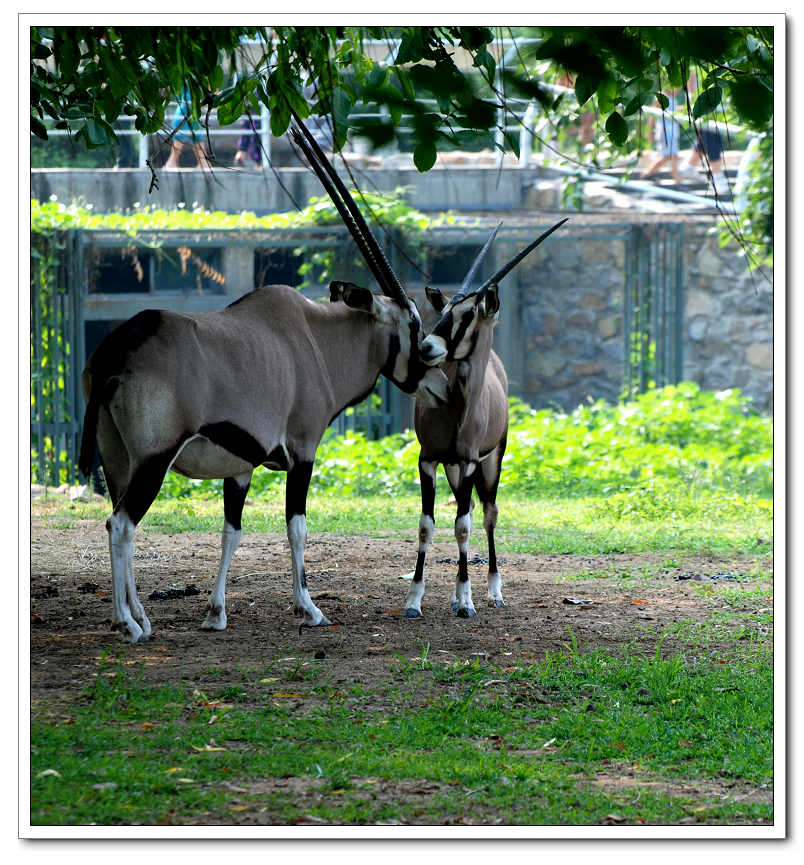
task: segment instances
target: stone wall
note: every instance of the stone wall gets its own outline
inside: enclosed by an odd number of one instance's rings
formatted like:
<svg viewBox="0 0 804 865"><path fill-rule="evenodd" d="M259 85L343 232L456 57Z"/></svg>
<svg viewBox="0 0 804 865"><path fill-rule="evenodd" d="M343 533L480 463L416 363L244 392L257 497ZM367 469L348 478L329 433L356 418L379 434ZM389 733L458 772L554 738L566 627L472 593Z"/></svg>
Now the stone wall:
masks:
<svg viewBox="0 0 804 865"><path fill-rule="evenodd" d="M623 389L625 343L623 306L625 282L625 238L612 226L611 239L583 235L576 225L576 238L550 239L534 269L521 268L516 304L518 314L503 320L497 341L510 375L512 392L536 407L559 406L568 411L583 402L599 399L616 400ZM684 253L683 379L697 382L704 389L740 388L762 412L773 409L772 341L773 297L766 279L748 274L735 243L721 249L712 230L717 218L700 216L684 219ZM509 319L519 317L518 329L513 329ZM598 216L598 229L606 229ZM510 343L522 348L512 352Z"/></svg>
<svg viewBox="0 0 804 865"><path fill-rule="evenodd" d="M687 228L686 256L685 353L684 378L698 382L702 388L717 390L734 387L752 397L758 409L770 412L773 407L773 292L766 278L746 272L743 258L738 255L738 248L734 242L721 249L717 242L717 236L710 233L711 222L696 221Z"/></svg>
<svg viewBox="0 0 804 865"><path fill-rule="evenodd" d="M622 314L624 259L624 240L608 241L580 238L554 242L538 264L538 283L524 279L520 295L524 353L520 380L512 383L526 401L537 406L558 405L566 409L590 398L616 400L622 388L624 345Z"/></svg>

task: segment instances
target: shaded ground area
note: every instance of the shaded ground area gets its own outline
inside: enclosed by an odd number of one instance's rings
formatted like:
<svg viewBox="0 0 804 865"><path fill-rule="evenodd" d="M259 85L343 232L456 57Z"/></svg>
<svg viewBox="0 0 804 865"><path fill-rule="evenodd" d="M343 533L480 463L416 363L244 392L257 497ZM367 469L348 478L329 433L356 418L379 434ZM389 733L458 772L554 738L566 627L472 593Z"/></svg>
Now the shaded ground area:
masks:
<svg viewBox="0 0 804 865"><path fill-rule="evenodd" d="M143 681L204 680L206 672L260 667L280 659L279 665L313 661L317 655L334 681L360 682L371 688L385 680L388 659L426 655L432 662L483 658L496 665L522 663L563 647L574 634L581 650L654 652L660 635L675 623L704 621L724 606L717 589L726 584L747 592L758 585L752 576L758 559L700 557L680 559L662 555L504 555L499 558L506 608L497 610L485 606L485 564L477 557L470 566L477 617L463 620L450 614L448 605L456 569L454 541L434 543L429 559L423 619L407 620L402 614L408 583L400 577L413 569L416 553L415 541L311 534L307 550L308 580L312 597L335 626L300 631L293 615L289 553L285 535L247 533L231 567L227 598L228 624L226 632L201 632L206 600L219 564L220 535L137 533L134 566L139 591L155 632L146 646L132 647L111 631L111 589L106 530L100 521L83 521L74 529L49 529L40 518L33 518L31 552L32 572L31 684L33 700L76 691L90 683L104 649L144 665ZM708 636L707 652L733 653L735 639L725 631L722 644ZM669 634L662 646L666 654L685 647L684 634ZM759 594L747 600L751 609L770 608L772 599ZM182 595L186 588L196 586L199 594Z"/></svg>

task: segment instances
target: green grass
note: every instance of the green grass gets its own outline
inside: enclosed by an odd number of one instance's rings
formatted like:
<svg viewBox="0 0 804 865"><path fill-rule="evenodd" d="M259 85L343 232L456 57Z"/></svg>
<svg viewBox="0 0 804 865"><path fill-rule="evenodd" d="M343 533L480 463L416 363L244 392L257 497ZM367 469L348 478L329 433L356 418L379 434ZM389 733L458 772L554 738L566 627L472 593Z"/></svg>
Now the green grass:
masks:
<svg viewBox="0 0 804 865"><path fill-rule="evenodd" d="M32 824L139 824L227 821L244 813L260 813L267 823L287 823L307 816L337 823L373 823L393 820L444 823L468 811L483 822L560 825L602 823L612 811L629 823L675 823L686 818L709 823L770 822L771 805L687 794L682 789L604 789L592 783L596 773L633 772L639 779L672 782L713 779L756 787L770 783L772 772L772 671L765 657L728 664L660 655L618 659L579 651L570 634L567 649L530 666L497 669L488 663L444 664L394 659L380 694L336 688L318 668L303 676L289 672L204 694L187 685L146 686L123 666L102 662L96 682L67 718L46 703L35 706L32 727ZM302 799L260 786L266 778L299 778L312 794ZM376 789L398 786L400 795L376 796ZM404 793L430 784L426 797Z"/></svg>
<svg viewBox="0 0 804 865"><path fill-rule="evenodd" d="M677 507L675 499L665 499L665 507L622 513L605 498L594 496L543 499L501 492L499 499L500 514L496 540L500 552L596 554L650 552L664 553L763 554L770 552L773 535L771 502L761 498L734 497L726 493L711 492L697 495L696 506ZM307 514L309 532L415 539L421 505L417 495L345 497L319 492L310 495ZM192 498L171 499L160 495L141 524L143 530L172 533L187 531L220 532L223 520L222 499ZM37 505L51 527L73 528L80 519L106 520L109 506L51 499ZM244 532L285 532L284 497L279 491L273 498L258 498L244 510ZM447 504L448 492L444 481L436 506L436 540L452 541L455 507ZM483 550L486 544L479 518L472 539L473 548Z"/></svg>

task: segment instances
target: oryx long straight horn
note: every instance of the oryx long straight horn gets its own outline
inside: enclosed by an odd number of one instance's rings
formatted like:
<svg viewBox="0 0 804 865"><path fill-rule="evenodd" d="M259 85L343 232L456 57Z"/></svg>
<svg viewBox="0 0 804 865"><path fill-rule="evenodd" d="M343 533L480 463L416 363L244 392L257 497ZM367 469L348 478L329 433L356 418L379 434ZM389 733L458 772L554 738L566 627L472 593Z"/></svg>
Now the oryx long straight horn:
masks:
<svg viewBox="0 0 804 865"><path fill-rule="evenodd" d="M296 127L291 127L291 135L294 141L301 150L316 174L333 203L375 278L383 293L393 297L387 286L386 276L372 249L366 236L354 219L348 207L336 190L327 173L323 168L308 143Z"/></svg>
<svg viewBox="0 0 804 865"><path fill-rule="evenodd" d="M501 220L495 227L484 245L478 254L466 275L458 292L455 296L455 300L462 298L469 293L472 281L492 244L502 224Z"/></svg>
<svg viewBox="0 0 804 865"><path fill-rule="evenodd" d="M291 113L296 123L294 139L299 145L330 196L337 205L336 198L330 190L334 186L341 201L347 207L360 234L362 243L353 234L361 252L365 255L367 249L383 275L383 279L378 280L383 291L403 306L410 307L410 302L401 283L369 228L360 210L340 177L294 109L290 106ZM323 173L327 174L331 180L331 185L324 182ZM302 134L307 146L302 144Z"/></svg>
<svg viewBox="0 0 804 865"><path fill-rule="evenodd" d="M570 218L568 217L563 219L544 232L534 241L514 257L491 277L478 289L478 293L484 292L490 285L499 283L504 277L534 249L538 246L551 234L564 224Z"/></svg>

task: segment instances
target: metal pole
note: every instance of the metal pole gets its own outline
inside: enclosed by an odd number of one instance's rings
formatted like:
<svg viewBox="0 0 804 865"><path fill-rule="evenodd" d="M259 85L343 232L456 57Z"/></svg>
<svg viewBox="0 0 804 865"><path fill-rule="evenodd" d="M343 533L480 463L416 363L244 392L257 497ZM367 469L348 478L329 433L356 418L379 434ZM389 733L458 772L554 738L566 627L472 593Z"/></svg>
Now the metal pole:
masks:
<svg viewBox="0 0 804 865"><path fill-rule="evenodd" d="M269 163L271 162L272 148L272 137L270 131L270 113L266 105L262 104L260 116L260 138L262 151Z"/></svg>
<svg viewBox="0 0 804 865"><path fill-rule="evenodd" d="M146 168L146 161L148 157L148 136L143 134L138 134L138 167L142 169Z"/></svg>

